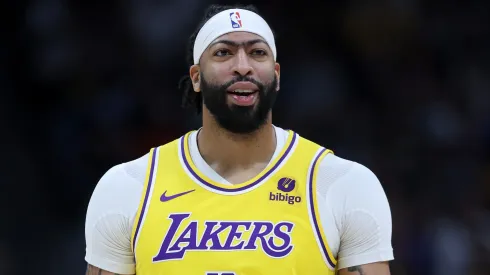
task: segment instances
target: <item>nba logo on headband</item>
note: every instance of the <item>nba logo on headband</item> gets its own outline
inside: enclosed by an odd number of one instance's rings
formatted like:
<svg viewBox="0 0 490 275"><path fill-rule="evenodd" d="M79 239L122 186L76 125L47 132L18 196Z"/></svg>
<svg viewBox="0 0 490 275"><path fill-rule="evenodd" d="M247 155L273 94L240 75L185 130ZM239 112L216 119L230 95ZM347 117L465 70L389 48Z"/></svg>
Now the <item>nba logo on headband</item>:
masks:
<svg viewBox="0 0 490 275"><path fill-rule="evenodd" d="M230 15L230 20L233 28L238 28L242 27L242 23L240 17L240 15L238 11L234 12L231 12Z"/></svg>
<svg viewBox="0 0 490 275"><path fill-rule="evenodd" d="M193 54L193 58L194 64L198 64L202 54L213 41L222 35L233 32L249 32L261 36L267 43L271 49L275 61L277 57L277 53L274 38L272 31L265 20L257 14L251 11L242 9L227 9L215 15L211 18L202 26L197 35L194 43ZM245 20L245 24L241 22Z"/></svg>

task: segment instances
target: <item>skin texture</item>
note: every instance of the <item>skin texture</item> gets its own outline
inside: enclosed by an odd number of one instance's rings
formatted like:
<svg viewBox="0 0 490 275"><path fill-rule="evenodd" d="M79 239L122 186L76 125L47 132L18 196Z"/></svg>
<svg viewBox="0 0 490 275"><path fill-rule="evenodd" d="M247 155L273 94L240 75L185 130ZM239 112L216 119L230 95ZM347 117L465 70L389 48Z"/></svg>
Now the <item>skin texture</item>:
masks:
<svg viewBox="0 0 490 275"><path fill-rule="evenodd" d="M373 263L364 265L349 267L338 271L338 275L390 275L389 263L385 262L376 262L378 263Z"/></svg>
<svg viewBox="0 0 490 275"><path fill-rule="evenodd" d="M203 93L204 102L203 111L203 126L198 136L198 143L200 152L206 162L219 174L232 183L241 183L253 177L262 171L271 159L276 146L275 134L272 124L272 116L269 110L263 121L255 131L244 133L235 133L224 128L215 117L212 110L206 106L206 92L211 92L203 89L203 77L206 83L217 86L232 82L238 78L245 77L270 88L266 92L273 93L278 93L280 80L280 66L274 59L270 48L261 37L255 34L244 32L236 32L223 35L215 40L201 56L200 64L191 66L189 73L193 84L194 91ZM264 99L259 96L255 103L249 110L252 114L258 110ZM227 96L226 103L227 108L236 108Z"/></svg>
<svg viewBox="0 0 490 275"><path fill-rule="evenodd" d="M87 270L85 274L86 275L121 275L119 274L110 272L102 270L102 269L95 267L91 265L88 265Z"/></svg>

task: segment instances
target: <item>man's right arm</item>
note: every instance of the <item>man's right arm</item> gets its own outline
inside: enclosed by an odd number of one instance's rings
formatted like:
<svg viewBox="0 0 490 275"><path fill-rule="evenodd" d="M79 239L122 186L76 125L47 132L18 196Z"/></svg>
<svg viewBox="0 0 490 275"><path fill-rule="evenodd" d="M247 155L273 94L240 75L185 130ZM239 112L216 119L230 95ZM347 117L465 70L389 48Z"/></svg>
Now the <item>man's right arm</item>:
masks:
<svg viewBox="0 0 490 275"><path fill-rule="evenodd" d="M120 274L107 271L91 265L90 264L87 266L87 270L85 275L120 275Z"/></svg>
<svg viewBox="0 0 490 275"><path fill-rule="evenodd" d="M143 158L115 166L105 173L98 183L91 197L87 210L85 228L86 250L85 260L88 264L86 274L95 274L99 275L120 274L130 275L135 274L135 263L134 254L131 248L131 237L134 220L141 196L147 159Z"/></svg>

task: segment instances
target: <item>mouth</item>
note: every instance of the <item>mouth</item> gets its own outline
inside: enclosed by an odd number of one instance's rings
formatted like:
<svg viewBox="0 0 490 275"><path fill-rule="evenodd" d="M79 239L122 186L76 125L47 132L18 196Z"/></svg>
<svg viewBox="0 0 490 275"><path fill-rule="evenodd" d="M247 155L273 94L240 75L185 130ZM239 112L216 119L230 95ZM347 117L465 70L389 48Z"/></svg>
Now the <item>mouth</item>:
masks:
<svg viewBox="0 0 490 275"><path fill-rule="evenodd" d="M254 105L258 97L258 92L257 90L245 89L237 89L232 91L228 91L228 95L231 99L234 104L242 106L249 106Z"/></svg>

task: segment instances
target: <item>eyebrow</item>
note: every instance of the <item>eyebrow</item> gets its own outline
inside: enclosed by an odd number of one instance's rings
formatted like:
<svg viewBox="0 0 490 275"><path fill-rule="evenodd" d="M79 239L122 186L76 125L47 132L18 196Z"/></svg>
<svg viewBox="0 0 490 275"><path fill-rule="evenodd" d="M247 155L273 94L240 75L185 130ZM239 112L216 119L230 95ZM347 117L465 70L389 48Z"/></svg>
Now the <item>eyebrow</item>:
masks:
<svg viewBox="0 0 490 275"><path fill-rule="evenodd" d="M211 44L210 47L211 47L217 44L221 44L220 43L235 47L244 46L250 46L259 43L263 43L267 45L268 45L268 43L262 39L252 39L254 40L249 40L244 42L238 43L234 41L228 40L219 40Z"/></svg>

